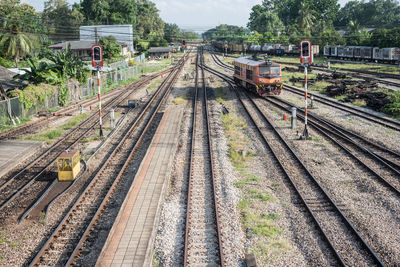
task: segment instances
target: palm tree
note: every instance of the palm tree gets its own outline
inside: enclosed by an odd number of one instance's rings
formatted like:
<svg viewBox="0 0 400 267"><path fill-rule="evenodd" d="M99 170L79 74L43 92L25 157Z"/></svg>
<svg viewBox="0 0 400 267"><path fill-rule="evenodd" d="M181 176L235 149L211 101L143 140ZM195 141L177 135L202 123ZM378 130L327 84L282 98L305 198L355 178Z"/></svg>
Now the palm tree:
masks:
<svg viewBox="0 0 400 267"><path fill-rule="evenodd" d="M21 32L17 25L12 25L9 27L4 27L9 29L9 32L4 34L0 39L0 47L4 48L6 52L6 55L12 56L14 59L16 64L16 68L18 68L18 63L20 56L24 56L30 52L32 48L32 43L28 36Z"/></svg>
<svg viewBox="0 0 400 267"><path fill-rule="evenodd" d="M313 26L315 18L314 13L314 12L308 4L305 3L307 2L301 2L301 6L300 7L298 21L299 25L303 30L307 30L311 28Z"/></svg>
<svg viewBox="0 0 400 267"><path fill-rule="evenodd" d="M351 33L359 33L360 31L360 25L358 21L356 20L350 20L347 26L347 30Z"/></svg>

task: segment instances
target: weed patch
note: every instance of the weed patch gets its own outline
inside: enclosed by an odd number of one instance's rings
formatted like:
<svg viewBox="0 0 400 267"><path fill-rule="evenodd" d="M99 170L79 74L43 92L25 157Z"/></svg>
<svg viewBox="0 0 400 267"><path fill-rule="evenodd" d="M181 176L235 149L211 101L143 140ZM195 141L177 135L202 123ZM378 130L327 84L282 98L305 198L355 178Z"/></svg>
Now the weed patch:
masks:
<svg viewBox="0 0 400 267"><path fill-rule="evenodd" d="M64 124L60 126L55 129L46 131L33 135L25 137L22 139L29 140L44 141L48 144L52 144L53 140L58 138L64 135L66 131L76 126L77 125L84 119L89 115L85 114L81 114L69 120Z"/></svg>
<svg viewBox="0 0 400 267"><path fill-rule="evenodd" d="M219 87L215 89L215 93L216 99L217 102L223 104L223 102L227 100L228 99L227 95L223 90L221 87Z"/></svg>
<svg viewBox="0 0 400 267"><path fill-rule="evenodd" d="M250 188L248 191L249 191L250 195L250 197L254 199L258 199L263 201L266 202L271 201L275 201L274 197L268 195L255 189Z"/></svg>
<svg viewBox="0 0 400 267"><path fill-rule="evenodd" d="M244 188L244 186L248 183L255 182L259 182L260 180L261 179L251 174L248 174L244 171L242 171L241 176L245 177L246 178L241 180L241 181L234 183L235 187L240 188Z"/></svg>
<svg viewBox="0 0 400 267"><path fill-rule="evenodd" d="M396 91L388 94L391 100L391 103L387 104L385 107L385 112L386 112L397 117L398 118L400 118L400 91Z"/></svg>
<svg viewBox="0 0 400 267"><path fill-rule="evenodd" d="M8 244L11 245L9 246L13 248L21 246L23 244L20 242L16 242L18 243L12 243Z"/></svg>
<svg viewBox="0 0 400 267"><path fill-rule="evenodd" d="M186 95L182 95L182 96L177 97L173 99L174 104L178 105L182 104L185 104L187 101L187 97Z"/></svg>
<svg viewBox="0 0 400 267"><path fill-rule="evenodd" d="M334 96L335 99L339 101L342 101L348 97L345 95L340 95L338 96Z"/></svg>
<svg viewBox="0 0 400 267"><path fill-rule="evenodd" d="M360 106L365 107L366 105L366 101L363 99L357 99L353 101L352 104L356 106Z"/></svg>
<svg viewBox="0 0 400 267"><path fill-rule="evenodd" d="M316 82L310 86L310 90L315 91L322 92L320 93L325 93L325 89L326 87L331 85L330 83L323 81L319 81L317 82Z"/></svg>

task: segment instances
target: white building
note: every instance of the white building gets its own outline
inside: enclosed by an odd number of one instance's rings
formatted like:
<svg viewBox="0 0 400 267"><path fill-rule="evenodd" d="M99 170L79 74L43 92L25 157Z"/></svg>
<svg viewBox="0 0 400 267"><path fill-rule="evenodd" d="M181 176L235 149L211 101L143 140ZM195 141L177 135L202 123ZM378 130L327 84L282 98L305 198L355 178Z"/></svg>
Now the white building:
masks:
<svg viewBox="0 0 400 267"><path fill-rule="evenodd" d="M80 26L80 41L90 41L94 42L102 37L112 36L115 37L118 43L127 43L129 51L134 51L133 46L133 25L95 25L91 26Z"/></svg>

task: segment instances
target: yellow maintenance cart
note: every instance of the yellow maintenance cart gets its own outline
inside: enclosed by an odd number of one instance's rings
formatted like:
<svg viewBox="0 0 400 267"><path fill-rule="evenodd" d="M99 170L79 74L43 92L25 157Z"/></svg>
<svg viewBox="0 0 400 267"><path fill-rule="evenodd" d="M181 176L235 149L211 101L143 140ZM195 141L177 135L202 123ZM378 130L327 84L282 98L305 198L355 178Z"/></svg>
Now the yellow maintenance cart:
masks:
<svg viewBox="0 0 400 267"><path fill-rule="evenodd" d="M58 180L61 181L73 181L79 173L80 171L80 154L78 150L72 150L68 152L63 152L57 159L58 176Z"/></svg>

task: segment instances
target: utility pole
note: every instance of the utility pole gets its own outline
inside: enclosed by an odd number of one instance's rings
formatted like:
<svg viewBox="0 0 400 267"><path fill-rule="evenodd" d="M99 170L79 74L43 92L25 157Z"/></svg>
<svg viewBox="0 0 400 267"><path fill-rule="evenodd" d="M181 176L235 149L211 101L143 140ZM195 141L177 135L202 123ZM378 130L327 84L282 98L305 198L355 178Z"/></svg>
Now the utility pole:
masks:
<svg viewBox="0 0 400 267"><path fill-rule="evenodd" d="M100 67L98 67L97 70L98 88L98 92L99 110L99 133L100 137L103 137L102 120L101 103L101 84L100 79L101 81L100 71Z"/></svg>
<svg viewBox="0 0 400 267"><path fill-rule="evenodd" d="M305 81L304 85L305 91L305 117L304 121L305 123L305 127L303 133L303 135L299 139L308 140L312 138L309 136L308 127L308 118L307 114L308 110L308 96L307 75L307 66L313 62L313 58L312 47L311 42L307 40L304 40L300 42L300 61L302 66L304 66Z"/></svg>
<svg viewBox="0 0 400 267"><path fill-rule="evenodd" d="M97 45L98 41L98 30L96 26L95 28L95 42Z"/></svg>

